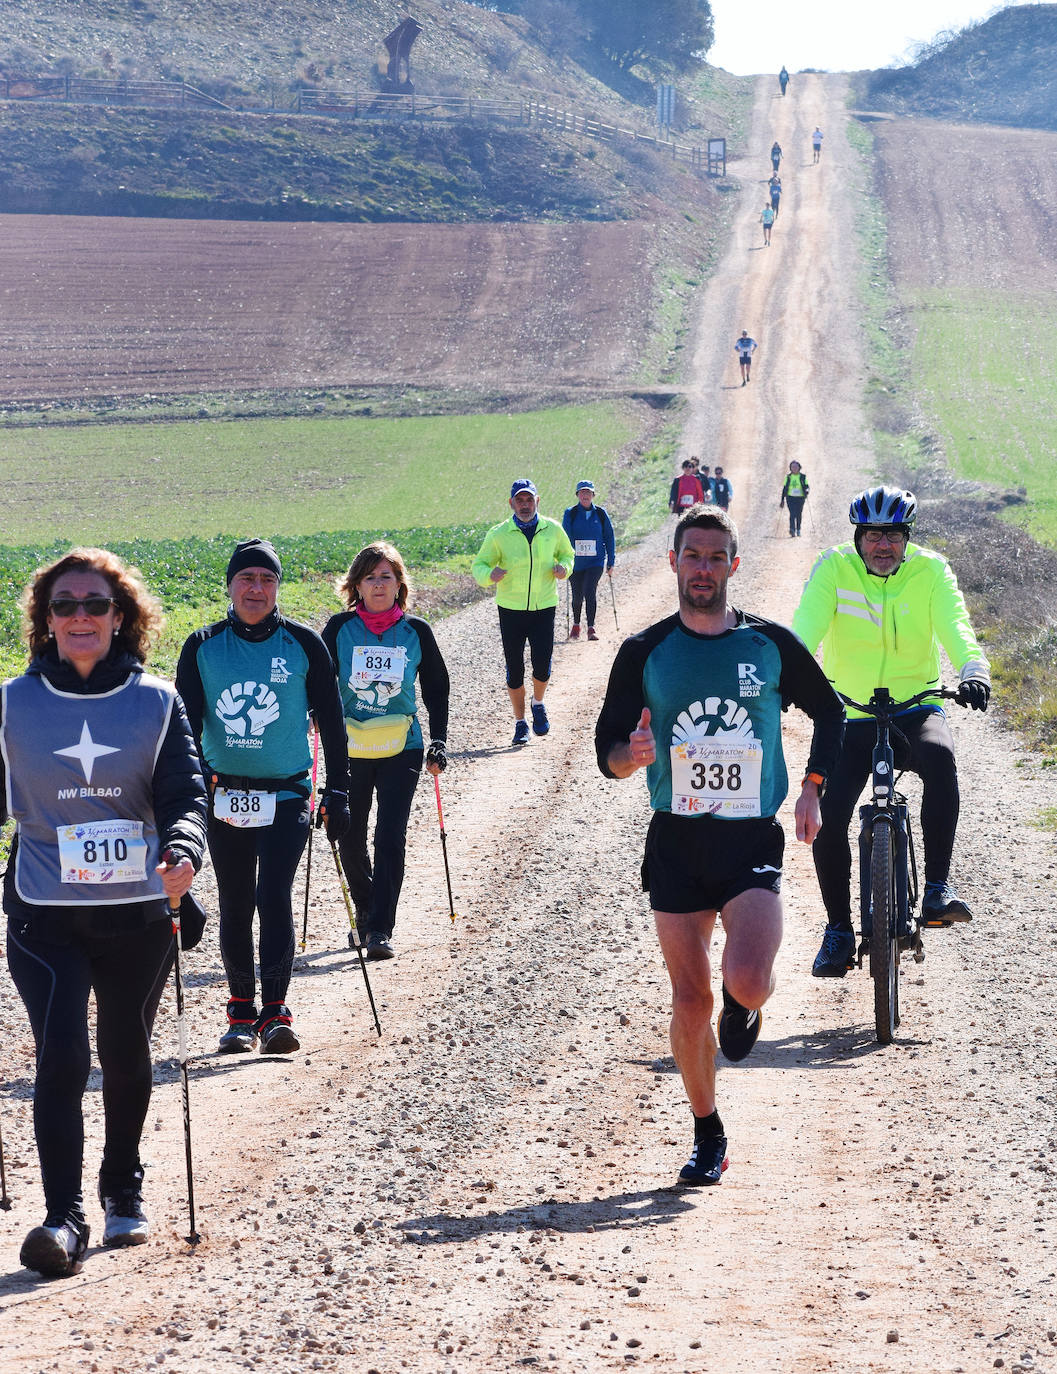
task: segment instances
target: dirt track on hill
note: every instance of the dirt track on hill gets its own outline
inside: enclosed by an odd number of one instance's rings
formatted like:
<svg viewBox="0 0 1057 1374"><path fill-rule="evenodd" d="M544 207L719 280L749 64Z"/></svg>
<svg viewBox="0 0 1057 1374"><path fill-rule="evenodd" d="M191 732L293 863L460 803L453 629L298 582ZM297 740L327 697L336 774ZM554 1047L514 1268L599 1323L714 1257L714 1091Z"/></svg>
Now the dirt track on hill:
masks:
<svg viewBox="0 0 1057 1374"><path fill-rule="evenodd" d="M513 753L492 605L483 601L438 627L455 685L445 808L459 920L448 923L433 796L423 785L414 810L395 962L371 969L384 1035L375 1037L322 846L314 859L309 946L290 992L305 1050L287 1062L213 1055L225 995L212 935L192 957L189 991L200 1247L187 1249L178 1088L171 1060L162 1066L144 1140L154 1238L140 1251L92 1251L80 1278L44 1285L15 1266L19 1239L41 1217L30 1121L31 1052L9 982L0 983L0 1025L10 1077L2 1121L14 1210L5 1217L2 1370L290 1370L399 1371L601 1370L639 1365L676 1371L942 1371L1055 1368L1053 957L1054 837L1029 824L1053 792L1038 764L979 716L955 718L965 792L955 875L979 915L972 926L931 937L925 964L903 966L903 1024L896 1046L875 1045L867 976L820 984L808 976L822 924L809 854L788 844L786 938L760 1044L743 1066L720 1065L719 1092L732 1163L720 1189L681 1193L670 1186L689 1149L689 1117L667 1045L667 981L637 874L648 810L642 781L606 782L595 769L590 734L618 635L603 601L603 642L558 647L548 739ZM783 102L761 81L733 241L702 302L686 448L728 468L744 542L734 601L787 620L816 548L844 533L843 508L868 459L859 399L864 378L854 318L851 155L844 140L842 80L802 76ZM675 603L662 533L619 562L616 585L622 634L666 614ZM776 506L781 472L797 456L813 484L804 540L783 536ZM759 248L767 147L776 133L786 149L784 202L770 251ZM731 344L742 324L761 342L750 387L740 388ZM794 777L806 753L804 722L790 718L787 752ZM98 1092L89 1093L89 1162L99 1155ZM827 134L822 164L811 168L807 134L817 121ZM159 1017L159 1053L173 1052L174 1023L168 1002Z"/></svg>

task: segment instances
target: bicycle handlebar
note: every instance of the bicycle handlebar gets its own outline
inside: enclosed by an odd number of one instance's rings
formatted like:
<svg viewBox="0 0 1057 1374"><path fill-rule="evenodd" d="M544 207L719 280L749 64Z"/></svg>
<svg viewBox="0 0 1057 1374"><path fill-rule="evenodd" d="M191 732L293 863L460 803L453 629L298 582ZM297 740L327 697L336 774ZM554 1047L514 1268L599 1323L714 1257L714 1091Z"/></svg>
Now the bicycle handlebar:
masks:
<svg viewBox="0 0 1057 1374"><path fill-rule="evenodd" d="M837 694L845 704L862 711L876 719L884 719L892 717L930 698L950 699L957 701L964 707L968 704L960 700L958 690L938 685L933 688L929 688L902 702L891 701L880 705L874 703L874 699L869 703L861 703L838 691Z"/></svg>

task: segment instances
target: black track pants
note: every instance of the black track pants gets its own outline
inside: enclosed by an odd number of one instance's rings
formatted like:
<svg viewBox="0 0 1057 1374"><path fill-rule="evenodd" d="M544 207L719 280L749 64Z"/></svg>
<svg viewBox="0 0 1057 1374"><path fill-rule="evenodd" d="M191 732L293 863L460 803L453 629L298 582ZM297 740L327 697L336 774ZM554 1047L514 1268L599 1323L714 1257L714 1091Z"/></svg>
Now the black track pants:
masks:
<svg viewBox="0 0 1057 1374"><path fill-rule="evenodd" d="M423 749L405 749L391 758L372 761L350 758L350 779L349 802L352 825L339 843L340 854L355 907L365 914L368 933L378 933L391 938L405 870L406 832L411 806L423 763ZM367 832L372 799L377 795L373 867L369 854Z"/></svg>
<svg viewBox="0 0 1057 1374"><path fill-rule="evenodd" d="M83 1220L82 1172L84 1143L82 1101L90 1069L88 995L94 991L97 1009L96 1048L102 1072L105 1143L100 1179L104 1193L138 1185L142 1177L138 1148L152 1088L151 1031L174 951L170 922L160 919L133 933L93 935L79 913L74 919L74 935L64 944L34 939L31 923L17 917L8 921L7 957L12 978L27 1009L36 1045L36 1076L34 1092L34 1125L49 1221Z"/></svg>

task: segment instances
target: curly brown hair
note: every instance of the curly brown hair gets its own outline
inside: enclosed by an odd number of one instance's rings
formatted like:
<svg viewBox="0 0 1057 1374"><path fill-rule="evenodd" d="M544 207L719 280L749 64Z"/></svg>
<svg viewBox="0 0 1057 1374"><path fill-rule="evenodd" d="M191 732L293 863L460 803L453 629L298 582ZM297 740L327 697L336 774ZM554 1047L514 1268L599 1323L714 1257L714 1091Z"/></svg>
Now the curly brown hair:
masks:
<svg viewBox="0 0 1057 1374"><path fill-rule="evenodd" d="M388 561L397 577L399 585L396 602L405 611L412 588L403 559L397 549L388 541L378 540L364 547L355 557L346 575L336 583L336 590L351 611L361 600L356 589L358 583L371 573L382 560Z"/></svg>
<svg viewBox="0 0 1057 1374"><path fill-rule="evenodd" d="M25 631L31 659L42 653L49 643L51 632L47 622L52 589L59 578L71 571L96 572L107 581L122 622L114 640L115 646L125 649L141 663L145 663L149 652L163 625L161 604L145 587L141 573L108 550L88 547L76 547L52 564L37 569L20 602L25 618Z"/></svg>

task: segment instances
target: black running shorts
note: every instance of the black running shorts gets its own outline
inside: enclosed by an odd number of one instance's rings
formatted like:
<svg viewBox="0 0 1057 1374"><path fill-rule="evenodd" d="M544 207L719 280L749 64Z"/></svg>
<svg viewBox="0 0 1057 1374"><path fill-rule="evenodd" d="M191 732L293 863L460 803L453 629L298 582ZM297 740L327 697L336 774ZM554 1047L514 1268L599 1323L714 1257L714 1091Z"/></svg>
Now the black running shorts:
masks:
<svg viewBox="0 0 1057 1374"><path fill-rule="evenodd" d="M780 893L784 843L783 829L774 817L729 821L710 816L687 817L659 811L654 813L649 827L642 870L642 889L649 892L652 910L675 913L720 910L743 891L757 889Z"/></svg>

